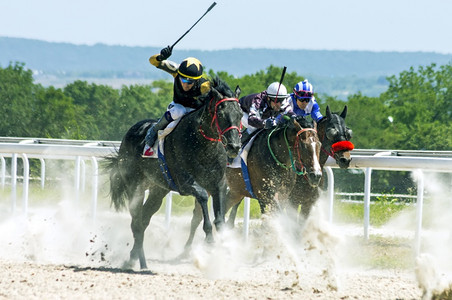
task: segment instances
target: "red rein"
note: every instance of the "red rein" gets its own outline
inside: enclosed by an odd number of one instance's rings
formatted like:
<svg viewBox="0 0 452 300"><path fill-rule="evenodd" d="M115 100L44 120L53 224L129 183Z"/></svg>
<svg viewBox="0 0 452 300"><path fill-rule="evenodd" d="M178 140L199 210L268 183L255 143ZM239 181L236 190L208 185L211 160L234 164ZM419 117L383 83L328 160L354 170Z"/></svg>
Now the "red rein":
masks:
<svg viewBox="0 0 452 300"><path fill-rule="evenodd" d="M237 126L231 126L223 130L220 128L217 116L217 109L219 104L226 101L234 101L238 102L238 99L234 98L226 98L221 100L216 103L215 108L214 115L211 122L211 128L213 127L214 121L218 135L218 138L212 138L207 136L204 132L200 125L199 131L204 138L210 141L220 142L222 141L221 136L230 130L235 129L240 133L241 129ZM213 99L212 97L211 102Z"/></svg>

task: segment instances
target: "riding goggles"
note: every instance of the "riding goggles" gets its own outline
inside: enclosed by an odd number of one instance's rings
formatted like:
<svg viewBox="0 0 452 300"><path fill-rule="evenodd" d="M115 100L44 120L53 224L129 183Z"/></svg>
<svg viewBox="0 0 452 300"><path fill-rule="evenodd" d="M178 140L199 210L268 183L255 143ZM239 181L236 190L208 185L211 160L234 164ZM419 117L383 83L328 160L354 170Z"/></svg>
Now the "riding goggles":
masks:
<svg viewBox="0 0 452 300"><path fill-rule="evenodd" d="M180 77L180 78L183 84L184 83L188 84L192 84L196 81L193 79L184 77Z"/></svg>
<svg viewBox="0 0 452 300"><path fill-rule="evenodd" d="M284 102L282 101L286 98L282 98L267 96L270 102L279 103Z"/></svg>
<svg viewBox="0 0 452 300"><path fill-rule="evenodd" d="M300 101L304 101L309 102L310 98L314 95L313 94L312 92L300 91L298 91L294 90L294 96L295 94L296 98L302 100Z"/></svg>

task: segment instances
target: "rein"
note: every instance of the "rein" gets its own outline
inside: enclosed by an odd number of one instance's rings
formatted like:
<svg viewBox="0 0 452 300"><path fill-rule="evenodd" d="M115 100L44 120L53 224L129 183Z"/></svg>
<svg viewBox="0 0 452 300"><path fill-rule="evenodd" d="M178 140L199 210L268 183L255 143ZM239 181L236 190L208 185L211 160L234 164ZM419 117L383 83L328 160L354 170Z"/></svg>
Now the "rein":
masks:
<svg viewBox="0 0 452 300"><path fill-rule="evenodd" d="M306 169L304 167L302 162L298 144L299 144L299 138L302 133L308 131L312 131L316 132L316 130L312 128L304 128L297 132L293 148L297 150L297 160L295 161L293 157L287 137L287 127L285 127L284 130L284 137L290 157L292 169L297 175L303 175L306 173ZM270 141L271 136L274 132L278 130L278 128L274 128L269 134L267 139L267 143L270 153L272 157L278 165L285 169L290 169L290 167L282 163L278 160L274 154L274 153L271 148ZM299 163L301 167L301 171L298 171L297 166L296 168L295 163Z"/></svg>
<svg viewBox="0 0 452 300"><path fill-rule="evenodd" d="M230 130L235 129L240 133L240 128L237 126L231 126L223 130L220 127L218 119L217 114L218 105L224 102L229 101L233 101L238 102L238 98L224 98L216 103L213 115L210 126L211 129L214 130L213 128L214 122L216 127L216 131L218 134L218 138L214 138L207 136L203 129L202 128L202 124L200 124L199 131L204 138L210 141L218 142L222 142L222 138L221 138L226 132ZM210 109L210 103L214 100L213 96L209 103L209 107ZM212 116L212 113L209 109L209 111Z"/></svg>

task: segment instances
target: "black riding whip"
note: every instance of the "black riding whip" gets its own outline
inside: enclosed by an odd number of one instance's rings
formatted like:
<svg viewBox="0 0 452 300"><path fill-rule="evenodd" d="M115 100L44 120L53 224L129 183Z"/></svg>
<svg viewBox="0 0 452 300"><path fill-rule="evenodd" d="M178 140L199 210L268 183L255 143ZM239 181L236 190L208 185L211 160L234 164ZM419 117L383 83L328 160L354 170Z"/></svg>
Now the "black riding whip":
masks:
<svg viewBox="0 0 452 300"><path fill-rule="evenodd" d="M287 67L285 65L283 68L282 74L280 79L278 88L277 93L277 97L279 94L279 90L283 81L286 71Z"/></svg>
<svg viewBox="0 0 452 300"><path fill-rule="evenodd" d="M185 35L189 33L192 28L209 12L216 4L216 2L213 2L213 3L207 10L190 28L171 46L171 49L173 49L173 48Z"/></svg>

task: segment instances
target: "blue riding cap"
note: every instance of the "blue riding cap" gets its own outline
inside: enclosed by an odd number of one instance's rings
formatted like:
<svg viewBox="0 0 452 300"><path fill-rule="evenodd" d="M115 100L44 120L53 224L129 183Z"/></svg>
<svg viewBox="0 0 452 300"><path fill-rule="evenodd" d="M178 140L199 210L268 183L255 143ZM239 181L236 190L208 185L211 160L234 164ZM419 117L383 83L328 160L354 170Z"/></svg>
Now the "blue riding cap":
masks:
<svg viewBox="0 0 452 300"><path fill-rule="evenodd" d="M300 82L295 85L294 90L296 92L304 92L308 93L308 92L312 94L313 92L313 87L311 83L310 84L306 78L304 81Z"/></svg>

